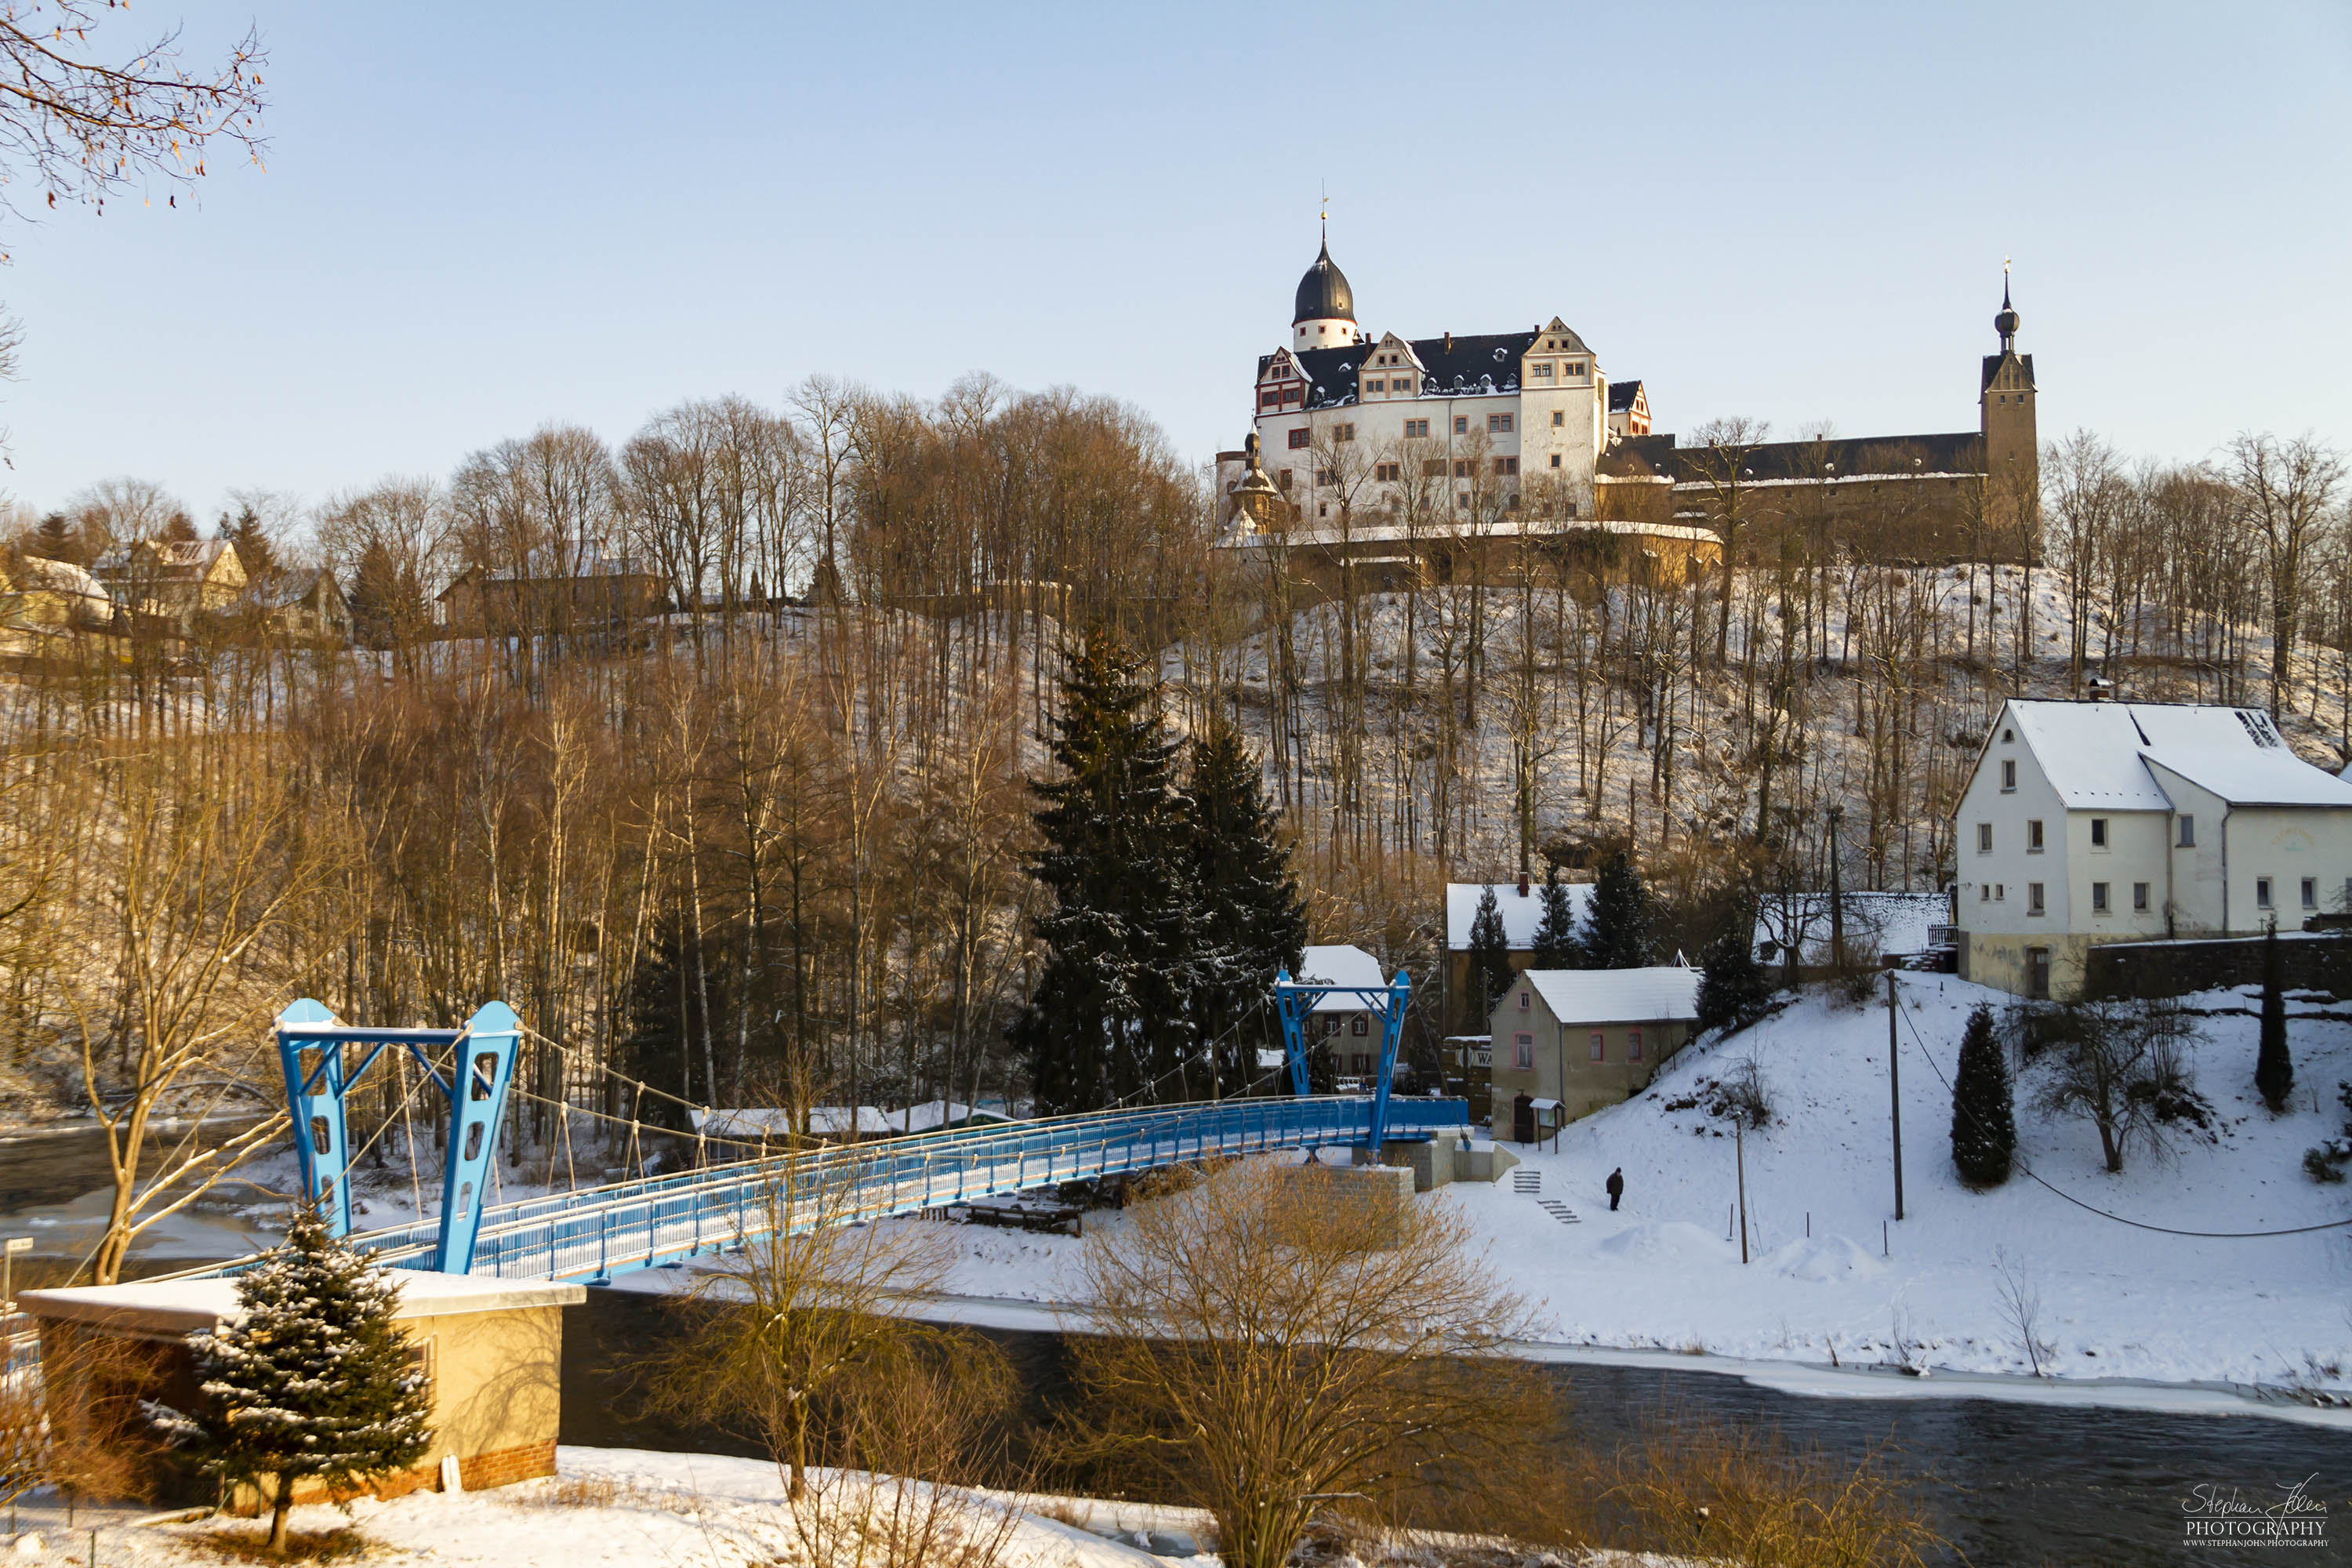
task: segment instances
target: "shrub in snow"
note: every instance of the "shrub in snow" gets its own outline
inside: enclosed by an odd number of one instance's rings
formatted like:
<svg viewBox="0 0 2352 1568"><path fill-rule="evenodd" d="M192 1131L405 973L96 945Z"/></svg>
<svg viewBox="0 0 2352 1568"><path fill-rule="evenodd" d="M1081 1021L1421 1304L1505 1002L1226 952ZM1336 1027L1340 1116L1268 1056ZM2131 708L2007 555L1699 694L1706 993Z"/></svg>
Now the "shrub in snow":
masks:
<svg viewBox="0 0 2352 1568"><path fill-rule="evenodd" d="M2274 921L2264 940L2258 1056L2253 1082L2273 1114L2284 1113L2293 1089L2294 1076L2288 1047L2279 950Z"/></svg>
<svg viewBox="0 0 2352 1568"><path fill-rule="evenodd" d="M2352 1157L2352 1145L2339 1140L2306 1150L2303 1157L2303 1169L2313 1180L2324 1184L2341 1184L2347 1180L2344 1166Z"/></svg>
<svg viewBox="0 0 2352 1568"><path fill-rule="evenodd" d="M1980 1003L1970 1014L1963 1037L1953 1092L1951 1142L1954 1163L1964 1184L1979 1190L1994 1187L2008 1180L2016 1146L2011 1087L2006 1055L1997 1037L1990 1007Z"/></svg>
<svg viewBox="0 0 2352 1568"><path fill-rule="evenodd" d="M205 1469L226 1483L271 1483L271 1545L283 1551L293 1488L304 1477L349 1485L415 1464L429 1447L429 1394L394 1318L397 1290L390 1276L335 1237L315 1208L296 1207L285 1242L237 1279L240 1317L216 1331L192 1336L198 1374L208 1405L198 1419L177 1423Z"/></svg>

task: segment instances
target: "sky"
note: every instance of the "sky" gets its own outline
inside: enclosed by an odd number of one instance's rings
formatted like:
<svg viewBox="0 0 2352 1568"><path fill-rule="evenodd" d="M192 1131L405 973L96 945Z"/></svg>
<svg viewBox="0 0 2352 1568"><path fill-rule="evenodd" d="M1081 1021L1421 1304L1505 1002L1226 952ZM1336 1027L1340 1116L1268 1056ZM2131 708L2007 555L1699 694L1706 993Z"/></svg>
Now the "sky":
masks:
<svg viewBox="0 0 2352 1568"><path fill-rule="evenodd" d="M1614 380L1643 378L1661 432L1733 414L1859 437L1975 428L1978 367L2010 257L2046 437L2090 426L2132 456L2195 460L2246 429L2352 440L2352 5L2315 3L1955 5L234 5L147 0L93 36L126 58L176 18L192 65L220 56L250 22L269 48L267 169L216 153L194 203L119 201L1 223L0 300L25 326L18 381L0 390L15 500L42 510L113 476L159 482L207 521L247 487L317 500L394 475L446 475L468 451L562 420L620 440L677 401L734 393L773 406L812 372L929 398L976 370L1022 390L1066 384L1143 408L1188 460L1240 444L1257 355L1282 344L1328 186L1330 244L1370 332L1508 331L1561 316Z"/></svg>

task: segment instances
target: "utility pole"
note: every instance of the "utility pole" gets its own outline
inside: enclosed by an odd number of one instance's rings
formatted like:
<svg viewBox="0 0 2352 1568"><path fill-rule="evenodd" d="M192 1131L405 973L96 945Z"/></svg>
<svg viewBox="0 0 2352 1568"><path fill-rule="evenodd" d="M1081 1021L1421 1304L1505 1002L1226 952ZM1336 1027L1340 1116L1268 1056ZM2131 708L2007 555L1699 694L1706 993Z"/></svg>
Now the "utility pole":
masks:
<svg viewBox="0 0 2352 1568"><path fill-rule="evenodd" d="M1831 882L1831 954L1833 972L1842 975L1845 965L1844 918L1842 889L1841 848L1843 805L1832 805L1828 809L1829 837L1829 865Z"/></svg>
<svg viewBox="0 0 2352 1568"><path fill-rule="evenodd" d="M1739 1230L1743 1265L1749 1263L1749 1243L1745 1202L1744 1161L1744 1131L1745 1111L1735 1115L1735 1142L1738 1180Z"/></svg>
<svg viewBox="0 0 2352 1568"><path fill-rule="evenodd" d="M1899 1063L1897 1050L1898 1009L1896 971L1889 967L1887 974L1890 1099L1895 1199L1895 1219L1900 1221L1905 1217L1900 1119Z"/></svg>

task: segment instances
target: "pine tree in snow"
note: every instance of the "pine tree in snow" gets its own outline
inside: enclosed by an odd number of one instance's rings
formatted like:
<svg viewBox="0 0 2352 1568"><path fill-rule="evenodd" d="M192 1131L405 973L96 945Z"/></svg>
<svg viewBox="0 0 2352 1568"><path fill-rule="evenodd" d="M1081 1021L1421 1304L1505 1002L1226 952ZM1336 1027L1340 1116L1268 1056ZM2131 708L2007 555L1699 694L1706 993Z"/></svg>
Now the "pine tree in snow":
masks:
<svg viewBox="0 0 2352 1568"><path fill-rule="evenodd" d="M1642 967L1653 963L1651 899L1627 849L1618 849L1611 854L1600 868L1583 931L1584 967L1598 969Z"/></svg>
<svg viewBox="0 0 2352 1568"><path fill-rule="evenodd" d="M1577 919L1568 887L1559 881L1557 865L1549 867L1541 892L1542 914L1533 940L1531 968L1541 970L1577 968L1581 966L1581 945L1577 931Z"/></svg>
<svg viewBox="0 0 2352 1568"><path fill-rule="evenodd" d="M2263 960L2263 973L2258 1055L2253 1082L2273 1115L2285 1111L2294 1085L2294 1071L2288 1046L2280 952L2274 924L2266 931Z"/></svg>
<svg viewBox="0 0 2352 1568"><path fill-rule="evenodd" d="M1469 930L1467 951L1470 994L1466 999L1474 1005L1474 1026L1483 1026L1495 1004L1512 983L1515 973L1509 961L1507 938L1500 916L1498 900L1491 885L1484 887Z"/></svg>
<svg viewBox="0 0 2352 1568"><path fill-rule="evenodd" d="M1755 911L1752 903L1738 900L1726 917L1724 924L1701 954L1702 976L1695 1005L1700 1028L1738 1029L1761 1017L1774 990L1756 958L1754 949Z"/></svg>
<svg viewBox="0 0 2352 1568"><path fill-rule="evenodd" d="M1181 1092L1169 1078L1201 1043L1190 1009L1200 990L1191 813L1175 783L1174 745L1166 736L1139 658L1098 627L1069 651L1050 749L1059 776L1031 786L1045 805L1034 816L1045 842L1029 869L1053 896L1053 907L1034 922L1047 954L1033 997L1010 1031L1011 1043L1026 1062L1039 1114L1090 1110L1150 1090L1155 1099Z"/></svg>
<svg viewBox="0 0 2352 1568"><path fill-rule="evenodd" d="M1207 733L1192 744L1188 803L1192 820L1192 875L1196 892L1195 930L1201 934L1200 990L1194 1006L1198 1028L1219 1053L1218 1083L1229 1090L1255 1078L1255 1050L1269 1035L1273 1013L1265 1006L1278 969L1297 973L1307 936L1303 900L1264 786L1261 765L1233 725L1213 718Z"/></svg>
<svg viewBox="0 0 2352 1568"><path fill-rule="evenodd" d="M1965 1184L1983 1190L2003 1184L2011 1173L2015 1144L2011 1084L2005 1054L1997 1038L1990 1008L1980 1003L1970 1014L1964 1032L1953 1090L1952 1150L1955 1166Z"/></svg>
<svg viewBox="0 0 2352 1568"><path fill-rule="evenodd" d="M335 1237L316 1210L297 1206L285 1243L236 1279L241 1312L236 1321L192 1339L206 1407L200 1421L183 1425L204 1468L225 1482L267 1486L272 1503L271 1545L283 1551L293 1486L306 1477L348 1485L414 1465L429 1447L429 1394L394 1317L397 1303L394 1279Z"/></svg>

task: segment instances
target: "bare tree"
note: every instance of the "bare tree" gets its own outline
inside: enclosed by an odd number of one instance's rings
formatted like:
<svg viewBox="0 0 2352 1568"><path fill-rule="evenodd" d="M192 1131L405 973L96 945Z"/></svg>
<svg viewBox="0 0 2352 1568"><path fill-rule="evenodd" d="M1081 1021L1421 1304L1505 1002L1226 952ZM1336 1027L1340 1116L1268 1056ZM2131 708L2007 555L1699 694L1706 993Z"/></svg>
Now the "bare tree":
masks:
<svg viewBox="0 0 2352 1568"><path fill-rule="evenodd" d="M2096 1127L2107 1173L2121 1173L2127 1153L2138 1147L2161 1154L2168 1129L2193 1096L2180 1050L2195 1031L2192 1020L2172 1001L2150 1001L2088 1002L2021 1014L2021 1024L2044 1037L2048 1060L2036 1099L2045 1113L2084 1117Z"/></svg>
<svg viewBox="0 0 2352 1568"><path fill-rule="evenodd" d="M1466 1250L1466 1222L1441 1200L1386 1202L1322 1169L1255 1162L1157 1197L1132 1211L1122 1228L1090 1238L1085 1256L1084 1333L1072 1338L1077 1376L1091 1402L1087 1451L1116 1454L1181 1481L1215 1518L1223 1560L1237 1568L1278 1568L1315 1516L1351 1500L1377 1512L1420 1487L1470 1489L1549 1417L1551 1394L1494 1352L1523 1331L1524 1310Z"/></svg>
<svg viewBox="0 0 2352 1568"><path fill-rule="evenodd" d="M2272 641L2270 711L2274 720L2281 713L2284 693L2292 679L2291 663L2299 627L2306 560L2346 476L2346 458L2339 450L2308 435L2284 441L2271 436L2248 434L2232 440L2228 452L2227 466L2246 518L2258 531L2266 557Z"/></svg>
<svg viewBox="0 0 2352 1568"><path fill-rule="evenodd" d="M1713 518L1723 539L1723 562L1726 579L1740 566L1740 538L1745 519L1742 508L1742 486L1752 479L1748 466L1755 451L1769 438L1769 423L1742 415L1711 420L1696 428L1682 454L1692 473L1708 488ZM1727 591L1719 603L1715 653L1719 663L1727 657L1730 595Z"/></svg>

